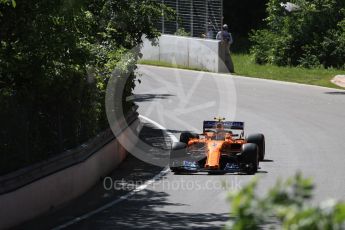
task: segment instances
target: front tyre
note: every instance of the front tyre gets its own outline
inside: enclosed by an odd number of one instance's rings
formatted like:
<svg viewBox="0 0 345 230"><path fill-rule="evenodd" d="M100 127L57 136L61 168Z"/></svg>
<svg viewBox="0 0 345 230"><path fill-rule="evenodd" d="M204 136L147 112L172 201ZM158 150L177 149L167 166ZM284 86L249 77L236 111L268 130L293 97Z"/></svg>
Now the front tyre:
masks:
<svg viewBox="0 0 345 230"><path fill-rule="evenodd" d="M262 161L264 160L265 156L265 138L263 134L252 134L248 136L246 140L247 140L247 143L252 143L257 145L258 147L259 160Z"/></svg>
<svg viewBox="0 0 345 230"><path fill-rule="evenodd" d="M240 157L240 162L243 168L246 173L252 175L256 173L258 169L259 157L258 151L258 147L256 144L252 143L247 143L242 146L242 149Z"/></svg>
<svg viewBox="0 0 345 230"><path fill-rule="evenodd" d="M180 136L180 142L187 144L188 144L189 140L195 138L199 138L199 135L194 133L188 132L182 132Z"/></svg>

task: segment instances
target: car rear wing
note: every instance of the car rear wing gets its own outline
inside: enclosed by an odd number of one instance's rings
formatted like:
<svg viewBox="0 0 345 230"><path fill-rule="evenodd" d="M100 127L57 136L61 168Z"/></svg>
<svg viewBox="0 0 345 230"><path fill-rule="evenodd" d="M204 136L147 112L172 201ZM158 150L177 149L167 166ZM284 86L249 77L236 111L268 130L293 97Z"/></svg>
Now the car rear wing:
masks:
<svg viewBox="0 0 345 230"><path fill-rule="evenodd" d="M228 121L204 121L203 126L203 130L204 132L208 130L215 130L217 127L217 125L221 124L225 130L244 130L244 122Z"/></svg>

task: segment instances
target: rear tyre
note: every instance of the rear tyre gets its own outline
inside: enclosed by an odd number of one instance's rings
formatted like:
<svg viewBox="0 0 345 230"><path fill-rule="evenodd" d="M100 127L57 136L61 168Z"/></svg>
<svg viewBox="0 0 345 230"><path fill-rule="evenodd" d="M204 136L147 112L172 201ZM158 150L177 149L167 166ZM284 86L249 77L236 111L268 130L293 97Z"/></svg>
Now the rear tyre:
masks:
<svg viewBox="0 0 345 230"><path fill-rule="evenodd" d="M265 138L263 134L252 134L247 137L247 143L253 143L257 145L258 147L259 160L262 161L264 160L265 156Z"/></svg>
<svg viewBox="0 0 345 230"><path fill-rule="evenodd" d="M180 136L180 142L187 144L188 144L189 140L193 138L199 138L199 135L194 133L188 132L182 132Z"/></svg>
<svg viewBox="0 0 345 230"><path fill-rule="evenodd" d="M242 149L240 157L241 164L244 169L244 170L246 173L251 175L256 173L258 169L259 158L258 151L258 147L256 144L252 143L247 143L242 146Z"/></svg>

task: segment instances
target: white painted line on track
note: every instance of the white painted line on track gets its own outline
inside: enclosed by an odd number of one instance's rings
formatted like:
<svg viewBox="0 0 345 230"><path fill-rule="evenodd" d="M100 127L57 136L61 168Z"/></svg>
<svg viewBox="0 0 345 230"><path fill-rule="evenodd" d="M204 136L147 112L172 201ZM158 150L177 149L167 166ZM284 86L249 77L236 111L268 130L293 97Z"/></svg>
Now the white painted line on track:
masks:
<svg viewBox="0 0 345 230"><path fill-rule="evenodd" d="M114 206L122 201L126 200L127 199L137 193L144 190L169 172L171 171L167 165L162 171L151 179L147 181L142 185L140 186L128 193L111 202L106 204L98 209L94 210L74 219L56 227L52 230L57 230L64 229L70 226L87 219L105 210ZM153 124L160 129L166 131L166 132L173 142L178 142L178 140L172 133L167 131L166 128L154 121L144 116L140 115L138 117L149 122Z"/></svg>

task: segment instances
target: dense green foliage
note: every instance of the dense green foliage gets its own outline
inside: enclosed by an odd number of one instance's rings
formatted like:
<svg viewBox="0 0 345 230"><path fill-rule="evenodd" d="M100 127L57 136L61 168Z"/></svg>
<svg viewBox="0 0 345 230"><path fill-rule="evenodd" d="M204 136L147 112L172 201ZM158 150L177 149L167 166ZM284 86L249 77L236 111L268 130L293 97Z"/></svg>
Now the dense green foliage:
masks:
<svg viewBox="0 0 345 230"><path fill-rule="evenodd" d="M184 28L180 28L173 34L179 36L190 37L191 36L189 32L187 32Z"/></svg>
<svg viewBox="0 0 345 230"><path fill-rule="evenodd" d="M284 182L280 181L265 194L258 195L256 190L258 181L255 180L236 192L230 194L231 208L231 213L234 216L225 229L242 230L250 230L259 229L264 226L267 228L271 225L275 229L298 230L306 229L321 230L331 230L344 229L345 225L345 203L329 200L318 205L312 205L310 201L314 187L312 181L302 177L299 173L293 178L291 178Z"/></svg>
<svg viewBox="0 0 345 230"><path fill-rule="evenodd" d="M291 2L299 6L298 10L290 12L280 5L281 0L270 0L267 6L268 17L266 18L267 28L255 31L252 35L251 39L253 46L251 51L254 56L255 61L260 64L269 63L284 66L288 65L308 67L324 67L345 68L345 1L341 0L293 0Z"/></svg>
<svg viewBox="0 0 345 230"><path fill-rule="evenodd" d="M151 0L47 0L0 0L0 96L0 174L48 157L77 145L91 137L101 130L107 127L104 104L105 89L112 70L125 52L139 44L144 34L151 39L159 34L153 24L161 15L163 6ZM133 73L124 92L125 97L130 95L135 83L135 77ZM131 105L125 104L127 108ZM136 53L135 58L140 54Z"/></svg>

